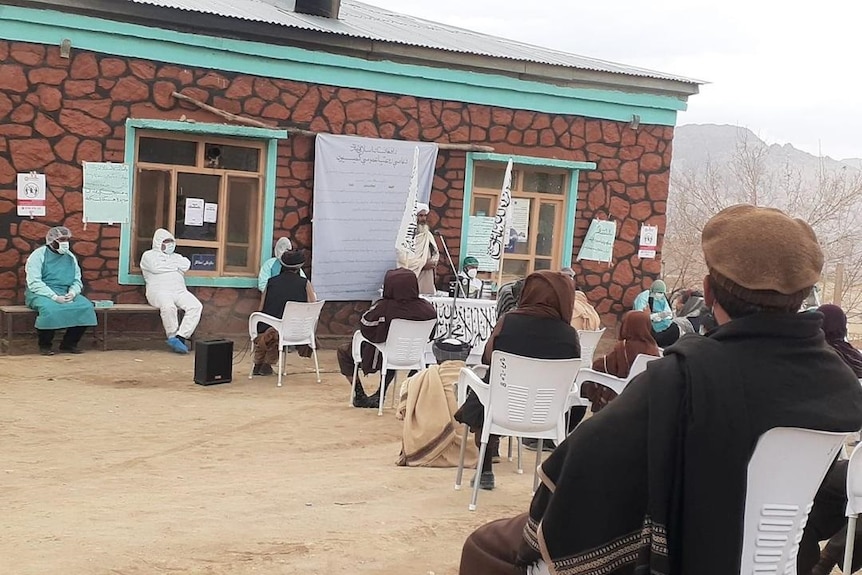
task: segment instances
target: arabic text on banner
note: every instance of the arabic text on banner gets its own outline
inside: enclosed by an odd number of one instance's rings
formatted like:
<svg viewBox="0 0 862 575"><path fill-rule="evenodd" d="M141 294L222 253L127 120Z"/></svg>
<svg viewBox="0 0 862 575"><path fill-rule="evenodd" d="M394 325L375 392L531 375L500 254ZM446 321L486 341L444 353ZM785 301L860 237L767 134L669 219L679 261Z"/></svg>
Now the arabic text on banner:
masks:
<svg viewBox="0 0 862 575"><path fill-rule="evenodd" d="M130 172L128 164L112 163L83 162L83 221L98 223L130 223Z"/></svg>
<svg viewBox="0 0 862 575"><path fill-rule="evenodd" d="M577 257L578 262L583 259L610 263L612 261L616 230L616 222L612 221L593 219L588 230L585 238Z"/></svg>
<svg viewBox="0 0 862 575"><path fill-rule="evenodd" d="M409 190L414 152L418 143L412 142L321 134L316 137L315 146L313 225L312 280L319 298L334 301L369 301L377 298L386 271L395 267L397 259L395 245ZM419 143L417 200L421 203L428 203L437 156L437 144Z"/></svg>

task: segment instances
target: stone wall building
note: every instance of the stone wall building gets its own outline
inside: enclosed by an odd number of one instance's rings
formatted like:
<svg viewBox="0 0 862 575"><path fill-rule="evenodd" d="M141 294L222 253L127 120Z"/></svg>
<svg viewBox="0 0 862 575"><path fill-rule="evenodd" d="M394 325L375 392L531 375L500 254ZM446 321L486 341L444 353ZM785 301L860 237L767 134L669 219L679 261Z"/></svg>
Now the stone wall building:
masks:
<svg viewBox="0 0 862 575"><path fill-rule="evenodd" d="M508 266L511 274L572 265L583 290L610 326L660 270L660 258L643 260L636 257L640 225L655 224L663 236L674 122L699 84L692 80L522 45L400 15L356 2L297 2L296 12L277 11L249 16L251 1L236 0L231 13L215 13L208 2L185 0L173 8L119 0L109 14L97 0L83 0L70 7L48 0L0 9L0 304L24 302L24 262L50 226L64 224L74 232L73 247L83 270L86 296L129 303L145 301L137 263L155 226L179 225L183 185L205 189L218 177L227 181L212 188L226 204L227 223L197 244L213 252L219 273L189 274L189 284L206 307L202 331L243 333L248 314L257 308L256 266L271 253L273 238L287 234L297 246L311 251L314 132L441 143L431 196L430 225L444 234L455 258L464 250L467 216L492 210L505 158L515 157L517 175L514 196L537 202L529 214L533 228L541 228ZM82 224L82 162L127 162L133 167L132 225ZM618 221L613 264L573 261L593 217ZM34 171L47 175L47 216L30 219L16 216L16 174ZM320 333L349 334L369 302L334 302L325 306ZM199 104L259 122L259 126L228 120ZM207 165L213 146L219 146L224 163L218 171ZM439 286L445 285L446 268L441 264Z"/></svg>

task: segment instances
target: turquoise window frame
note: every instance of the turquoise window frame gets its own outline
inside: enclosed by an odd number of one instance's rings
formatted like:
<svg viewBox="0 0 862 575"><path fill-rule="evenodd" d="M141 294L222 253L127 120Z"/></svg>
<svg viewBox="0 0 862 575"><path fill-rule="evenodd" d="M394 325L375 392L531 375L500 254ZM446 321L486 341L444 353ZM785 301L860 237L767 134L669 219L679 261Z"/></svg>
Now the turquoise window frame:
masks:
<svg viewBox="0 0 862 575"><path fill-rule="evenodd" d="M463 266L470 230L470 215L472 202L474 162L490 162L507 163L511 158L514 167L523 166L542 168L560 168L568 171L569 179L569 185L566 195L562 263L562 267L570 267L572 262L579 173L582 170L595 170L597 165L593 162L580 162L537 157L478 152L468 152L466 160L461 235L459 255L459 270Z"/></svg>
<svg viewBox="0 0 862 575"><path fill-rule="evenodd" d="M288 132L283 130L221 124L145 119L128 119L126 123L124 161L130 168L129 188L132 208L134 211L134 181L136 158L136 135L138 130L160 131L178 134L217 136L266 141L266 162L264 174L264 198L261 245L261 262L268 259L272 246L276 192L277 149L279 140L288 139ZM131 239L133 221L129 224L121 224L119 266L119 285L144 285L143 275L131 273ZM186 285L198 287L258 288L258 277L203 277L190 275L186 277Z"/></svg>

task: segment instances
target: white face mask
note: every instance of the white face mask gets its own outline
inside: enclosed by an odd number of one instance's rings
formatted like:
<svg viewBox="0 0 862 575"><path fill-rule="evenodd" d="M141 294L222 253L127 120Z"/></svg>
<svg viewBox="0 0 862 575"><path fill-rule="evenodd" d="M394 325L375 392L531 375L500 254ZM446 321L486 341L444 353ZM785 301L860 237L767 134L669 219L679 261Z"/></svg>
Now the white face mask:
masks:
<svg viewBox="0 0 862 575"><path fill-rule="evenodd" d="M170 255L174 253L175 252L176 244L172 242L168 243L163 245L163 251L166 255Z"/></svg>
<svg viewBox="0 0 862 575"><path fill-rule="evenodd" d="M467 269L467 274L472 280L472 278L476 278L478 271L476 268L472 268L468 270Z"/></svg>
<svg viewBox="0 0 862 575"><path fill-rule="evenodd" d="M66 254L70 253L70 243L67 241L60 241L62 242L58 242L58 247L57 249L58 253L62 254Z"/></svg>

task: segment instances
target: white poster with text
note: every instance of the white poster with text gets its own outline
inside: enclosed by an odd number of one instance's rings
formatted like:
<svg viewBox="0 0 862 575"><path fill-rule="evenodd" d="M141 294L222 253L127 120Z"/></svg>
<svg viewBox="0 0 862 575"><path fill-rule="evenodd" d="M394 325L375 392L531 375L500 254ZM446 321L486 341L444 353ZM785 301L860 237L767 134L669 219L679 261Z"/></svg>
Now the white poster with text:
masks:
<svg viewBox="0 0 862 575"><path fill-rule="evenodd" d="M377 298L386 271L396 266L395 244L407 200L415 148L419 148L417 201L428 204L438 152L436 144L322 134L316 137L315 149L313 217L312 281L319 298L334 301L369 301Z"/></svg>

